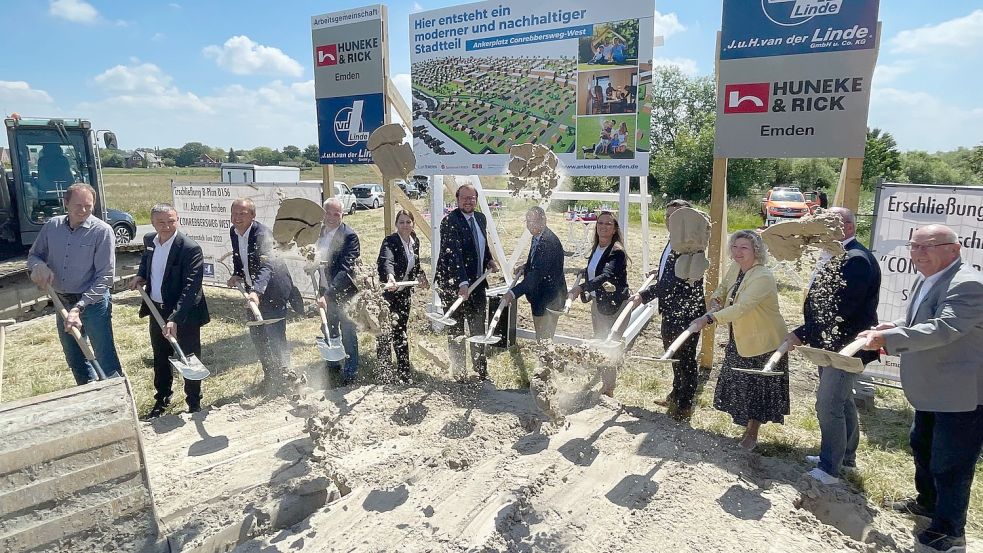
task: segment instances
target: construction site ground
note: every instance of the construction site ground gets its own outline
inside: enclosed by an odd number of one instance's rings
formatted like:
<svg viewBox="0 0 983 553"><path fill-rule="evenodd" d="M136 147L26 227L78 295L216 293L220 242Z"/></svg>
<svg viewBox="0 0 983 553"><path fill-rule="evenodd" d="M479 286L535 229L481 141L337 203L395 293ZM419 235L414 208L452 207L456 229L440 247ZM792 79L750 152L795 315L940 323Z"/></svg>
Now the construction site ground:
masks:
<svg viewBox="0 0 983 553"><path fill-rule="evenodd" d="M630 358L620 374L614 402L586 393L580 409L554 425L537 410L526 388L537 361L530 341L506 350L488 350L492 383L457 383L423 351L446 355L446 339L429 331L423 317L424 294L416 295L411 322L414 384L388 385L374 363L374 337L362 334L359 383L350 388L330 389L313 341L318 331L315 317L292 317L287 323L295 368L306 376L307 385L264 396L258 383L262 375L244 325L239 296L223 289L206 289L213 322L203 329L203 361L214 373L204 384L206 409L195 415L186 414L178 379L168 415L140 425L154 499L166 541L146 542L146 527L100 534L85 547L50 550L161 551L723 551L912 551L918 522L881 509L880 502L913 493L912 467L904 436L912 413L898 391L878 390L874 406L861 412L860 472L838 487L822 488L802 475L810 468L802 459L818 450L818 426L815 419L816 368L791 356L792 412L783 426L765 425L758 450L748 454L736 445L741 430L711 406L718 365L701 391L691 425L678 424L652 403L669 392L671 370ZM50 314L14 326L8 336L3 401L72 388ZM114 295L114 325L119 351L135 393L138 414L146 414L152 402L152 369L145 319L137 318L138 295L128 292ZM790 325L798 324L803 270L790 266L779 272L783 310ZM363 233L363 258L371 263L381 238L374 212L357 214L348 221ZM579 304L560 321L560 333L583 337L590 327L588 310ZM634 354L656 357L663 351L656 317L636 343ZM520 207L502 215L502 235L510 245L518 238ZM629 234L632 287L640 284L640 240ZM978 491L970 510L970 551L981 534ZM550 219L562 240L567 236L560 214ZM665 232L654 228L653 250L661 251ZM525 301L519 311L519 326L531 326ZM583 259L567 258L568 269L583 267ZM722 329L715 342L727 341Z"/></svg>

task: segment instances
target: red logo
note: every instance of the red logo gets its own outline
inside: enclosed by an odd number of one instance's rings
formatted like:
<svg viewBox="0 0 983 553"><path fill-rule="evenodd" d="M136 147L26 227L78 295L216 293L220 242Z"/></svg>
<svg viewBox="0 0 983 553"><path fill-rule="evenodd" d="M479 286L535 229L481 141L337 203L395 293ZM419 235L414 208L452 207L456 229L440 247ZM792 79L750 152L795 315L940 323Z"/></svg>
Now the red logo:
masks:
<svg viewBox="0 0 983 553"><path fill-rule="evenodd" d="M477 163L476 164L472 164L472 168L475 169L482 169L483 165L484 164Z"/></svg>
<svg viewBox="0 0 983 553"><path fill-rule="evenodd" d="M316 49L316 64L318 67L336 65L338 63L337 44L329 44L331 45L317 46Z"/></svg>
<svg viewBox="0 0 983 553"><path fill-rule="evenodd" d="M724 106L724 114L756 113L768 113L769 83L748 83L746 84L731 84L725 85Z"/></svg>

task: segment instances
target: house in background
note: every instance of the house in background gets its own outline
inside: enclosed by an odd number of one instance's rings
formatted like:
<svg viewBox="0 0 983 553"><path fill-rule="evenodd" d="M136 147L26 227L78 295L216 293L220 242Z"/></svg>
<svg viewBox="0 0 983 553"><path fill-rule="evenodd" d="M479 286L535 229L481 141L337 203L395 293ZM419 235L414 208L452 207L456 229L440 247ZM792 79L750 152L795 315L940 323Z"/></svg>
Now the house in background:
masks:
<svg viewBox="0 0 983 553"><path fill-rule="evenodd" d="M205 153L202 153L196 161L192 163L192 166L197 167L219 167L221 163Z"/></svg>
<svg viewBox="0 0 983 553"><path fill-rule="evenodd" d="M128 168L156 168L163 167L163 162L159 156L153 152L142 150L136 150L125 160L125 166Z"/></svg>

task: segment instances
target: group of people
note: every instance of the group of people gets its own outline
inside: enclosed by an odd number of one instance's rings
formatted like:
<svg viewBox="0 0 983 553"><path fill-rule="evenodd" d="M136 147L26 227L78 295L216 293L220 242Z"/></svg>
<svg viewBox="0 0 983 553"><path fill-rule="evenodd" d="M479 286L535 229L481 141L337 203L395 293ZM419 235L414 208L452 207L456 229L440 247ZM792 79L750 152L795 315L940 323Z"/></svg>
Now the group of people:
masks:
<svg viewBox="0 0 983 553"><path fill-rule="evenodd" d="M592 246L572 288L566 288L563 247L538 206L524 215L532 240L528 255L501 300L507 305L524 296L530 302L537 340L551 340L555 335L558 316L567 298L590 303L593 338L606 339L622 309L658 299L662 341L666 347L686 329L727 324L727 344L712 404L745 429L739 446L754 450L762 423L782 423L791 409L787 352L770 375L757 372L784 342L836 351L858 338L864 339L864 350L856 355L867 363L883 348L901 357L903 390L916 411L909 441L914 455L917 497L892 505L900 511L931 518L931 524L917 536L920 542L941 551L962 545L971 485L983 440L983 275L961 261L958 236L946 226L930 225L915 230L909 245L912 261L919 273L905 318L879 325L876 312L881 276L875 257L856 238L856 215L842 207L828 210L842 221L844 256L822 256L813 272L803 306L804 323L790 331L782 315L775 277L767 265L767 248L756 230L737 230L727 242L731 263L718 287L705 299L702 281L691 282L676 275L677 253L669 242L662 253L653 284L633 295L628 286L629 260L617 218L606 210L597 217ZM66 358L79 385L98 377L69 332L76 328L89 338L105 377L123 375L112 334L110 289L116 269L112 228L92 214L96 191L86 184L73 184L65 193L66 215L53 217L44 225L30 251L28 262L32 281L58 295L68 310L56 323ZM151 317L149 331L154 357L155 404L149 416L160 416L171 401L172 383L168 337L174 337L186 354L201 355L200 328L210 321L203 289L202 248L178 230L178 214L173 206L158 203L150 213L155 231L144 238L145 250L133 288L142 287L166 320L163 329ZM233 201L231 230L233 273L227 285L240 288L264 318L279 322L249 328L267 383L276 388L290 363L283 318L298 295L268 227L255 220L255 205L246 197ZM488 242L486 216L476 210L478 190L466 183L455 192L457 206L440 221L441 246L433 282L444 305L463 300L447 333L451 363L458 371L465 366L465 336L484 335L487 313L487 273L499 271ZM344 385L354 382L359 365L357 331L344 306L356 292L354 269L361 250L357 233L343 222L343 207L337 199L327 199L317 253L319 272L318 305L325 309L331 330L340 334L347 357L334 367ZM405 379L411 372L407 330L413 288L397 288L395 282L417 280L423 289L430 285L422 268L413 214L401 210L396 217L396 232L384 238L377 260L378 277L389 305L391 332L379 337L376 355ZM820 367L816 407L821 433L820 454L807 459L818 465L809 474L822 484L836 484L843 473L856 469L860 429L852 394L857 375L831 367ZM677 421L691 418L698 386L697 332L676 351L671 392L660 402ZM471 343L471 366L481 380L489 377L483 344ZM184 380L189 412L201 409L201 381ZM602 393L613 394L617 373L610 369L602 376ZM666 218L690 203L675 199L667 205Z"/></svg>
<svg viewBox="0 0 983 553"><path fill-rule="evenodd" d="M588 63L593 64L624 64L626 61L626 43L620 38L616 37L598 41L593 47L593 55Z"/></svg>
<svg viewBox="0 0 983 553"><path fill-rule="evenodd" d="M626 122L622 122L619 127L615 128L617 121L613 120L603 120L601 124L601 128L598 139L593 151L595 157L602 155L611 155L622 154L627 150L628 144L628 127Z"/></svg>

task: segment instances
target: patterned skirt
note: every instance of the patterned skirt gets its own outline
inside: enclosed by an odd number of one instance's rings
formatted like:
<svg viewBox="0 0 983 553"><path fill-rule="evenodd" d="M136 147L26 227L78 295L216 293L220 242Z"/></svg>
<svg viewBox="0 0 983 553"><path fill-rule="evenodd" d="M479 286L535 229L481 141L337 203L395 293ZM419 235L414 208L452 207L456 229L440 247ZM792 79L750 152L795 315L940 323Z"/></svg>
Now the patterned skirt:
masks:
<svg viewBox="0 0 983 553"><path fill-rule="evenodd" d="M743 357L739 355L732 334L726 348L722 369L717 381L714 397L714 409L730 414L734 423L741 426L746 426L750 420L783 424L785 415L790 414L790 401L788 363L788 354L784 356L774 369L781 371L782 375L772 376L762 376L734 371L732 367L761 369L767 362L772 353L767 353L752 357Z"/></svg>

